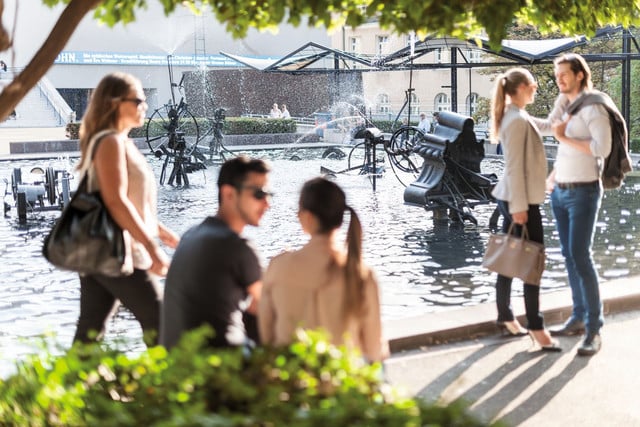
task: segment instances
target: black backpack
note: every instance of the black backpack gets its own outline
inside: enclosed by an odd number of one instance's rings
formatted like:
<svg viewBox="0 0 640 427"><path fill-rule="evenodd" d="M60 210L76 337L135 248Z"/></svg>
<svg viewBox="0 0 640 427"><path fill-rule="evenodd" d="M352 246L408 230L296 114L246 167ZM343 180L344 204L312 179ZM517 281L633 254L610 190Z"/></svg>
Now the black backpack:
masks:
<svg viewBox="0 0 640 427"><path fill-rule="evenodd" d="M567 107L567 112L572 115L576 114L582 107L595 104L602 104L608 112L611 126L612 138L612 143L610 155L604 159L604 163L602 170L601 178L604 189L616 189L622 186L625 175L632 171L632 161L628 152L628 136L627 127L624 119L618 109L609 96L604 93L598 91L594 91L584 95Z"/></svg>

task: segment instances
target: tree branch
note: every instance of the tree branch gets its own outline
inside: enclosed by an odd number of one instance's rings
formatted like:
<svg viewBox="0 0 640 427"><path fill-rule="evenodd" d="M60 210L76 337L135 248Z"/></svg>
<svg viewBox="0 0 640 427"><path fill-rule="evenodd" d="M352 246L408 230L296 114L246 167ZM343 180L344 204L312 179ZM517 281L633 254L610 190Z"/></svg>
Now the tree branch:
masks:
<svg viewBox="0 0 640 427"><path fill-rule="evenodd" d="M0 120L4 119L47 72L53 64L56 58L65 46L79 24L86 14L100 4L102 0L71 0L60 16L54 27L46 40L27 66L5 87L0 95ZM4 1L0 0L0 8Z"/></svg>

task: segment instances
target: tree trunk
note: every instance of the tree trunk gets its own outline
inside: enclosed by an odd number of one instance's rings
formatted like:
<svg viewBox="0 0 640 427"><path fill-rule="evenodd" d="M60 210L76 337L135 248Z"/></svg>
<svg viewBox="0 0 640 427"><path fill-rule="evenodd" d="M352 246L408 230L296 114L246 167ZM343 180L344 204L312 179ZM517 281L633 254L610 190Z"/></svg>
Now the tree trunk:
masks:
<svg viewBox="0 0 640 427"><path fill-rule="evenodd" d="M27 66L3 90L0 96L0 121L4 120L15 108L16 106L47 72L53 64L57 56L63 49L85 15L99 4L103 0L71 0L60 16L54 27L46 40Z"/></svg>
<svg viewBox="0 0 640 427"><path fill-rule="evenodd" d="M0 51L4 51L8 49L11 45L11 41L9 35L0 19ZM4 17L4 0L0 0L0 18Z"/></svg>

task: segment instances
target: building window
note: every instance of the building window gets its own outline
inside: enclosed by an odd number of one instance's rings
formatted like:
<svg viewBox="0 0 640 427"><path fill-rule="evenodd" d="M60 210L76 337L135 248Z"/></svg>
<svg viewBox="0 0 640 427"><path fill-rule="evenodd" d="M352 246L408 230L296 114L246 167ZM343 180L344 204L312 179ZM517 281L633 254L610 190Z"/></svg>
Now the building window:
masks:
<svg viewBox="0 0 640 427"><path fill-rule="evenodd" d="M478 94L476 93L472 93L467 96L466 104L466 110L468 115L471 116L474 114L477 108Z"/></svg>
<svg viewBox="0 0 640 427"><path fill-rule="evenodd" d="M377 109L376 109L378 113L389 113L390 111L390 105L389 98L388 94L379 94L377 97Z"/></svg>
<svg viewBox="0 0 640 427"><path fill-rule="evenodd" d="M376 41L377 39L376 46L376 52L378 55L382 55L387 53L387 45L389 40L388 36L384 35L386 36L377 36Z"/></svg>
<svg viewBox="0 0 640 427"><path fill-rule="evenodd" d="M408 113L411 117L416 118L419 116L420 108L420 101L416 94L415 93L411 93L410 97L411 101L410 110L409 108Z"/></svg>
<svg viewBox="0 0 640 427"><path fill-rule="evenodd" d="M474 49L470 49L466 51L467 60L471 63L478 63L482 62L482 51Z"/></svg>
<svg viewBox="0 0 640 427"><path fill-rule="evenodd" d="M353 53L360 53L361 51L361 41L360 37L350 37L349 42L349 51Z"/></svg>
<svg viewBox="0 0 640 427"><path fill-rule="evenodd" d="M450 100L448 95L444 93L439 93L441 94L436 95L434 105L434 111L450 111Z"/></svg>

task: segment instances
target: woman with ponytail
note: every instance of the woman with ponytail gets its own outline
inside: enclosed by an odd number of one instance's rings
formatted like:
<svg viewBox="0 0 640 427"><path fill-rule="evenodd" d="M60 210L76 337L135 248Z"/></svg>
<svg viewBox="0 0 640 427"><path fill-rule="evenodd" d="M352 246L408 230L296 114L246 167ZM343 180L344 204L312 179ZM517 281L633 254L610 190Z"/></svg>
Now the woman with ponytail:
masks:
<svg viewBox="0 0 640 427"><path fill-rule="evenodd" d="M300 194L298 217L303 231L311 236L309 242L299 250L287 252L273 258L263 278L263 287L258 318L261 343L275 345L285 345L291 342L296 328L325 330L334 344L343 344L360 350L364 357L371 361L380 361L388 355L387 345L382 336L378 287L373 272L362 263L362 228L356 212L346 204L345 194L336 184L323 178L315 178L305 183ZM350 221L346 238L346 253L337 246L336 241L345 211L349 211Z"/></svg>
<svg viewBox="0 0 640 427"><path fill-rule="evenodd" d="M527 227L529 239L543 244L543 228L539 205L545 201L545 183L547 172L547 162L541 135L536 125L525 110L525 106L534 102L537 84L530 72L522 68L512 68L497 78L492 103L492 140L502 144L505 165L503 177L494 189L492 193L504 218L502 229L506 234L512 223L516 224L514 234L522 235L523 225ZM543 317L539 309L539 285L524 283L525 309L529 333L532 339L545 351L560 351L558 344L544 327ZM512 312L510 300L512 279L498 274L496 285L496 299L498 314L497 324L509 335L520 335L528 332L522 328Z"/></svg>

